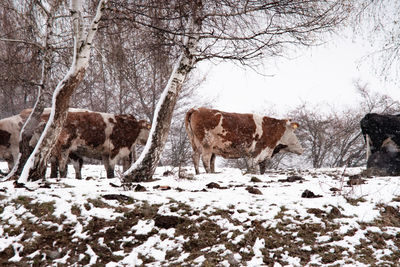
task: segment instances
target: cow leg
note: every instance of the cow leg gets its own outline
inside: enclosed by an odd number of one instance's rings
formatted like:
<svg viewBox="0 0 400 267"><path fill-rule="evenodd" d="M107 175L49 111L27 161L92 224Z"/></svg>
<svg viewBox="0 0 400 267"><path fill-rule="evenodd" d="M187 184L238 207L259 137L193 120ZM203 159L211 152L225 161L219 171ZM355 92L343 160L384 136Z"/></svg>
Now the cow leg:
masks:
<svg viewBox="0 0 400 267"><path fill-rule="evenodd" d="M257 174L256 173L255 163L253 158L246 158L247 168L247 173L253 174Z"/></svg>
<svg viewBox="0 0 400 267"><path fill-rule="evenodd" d="M134 162L136 162L137 158L136 151L136 146L134 146L130 154L130 158L131 162L130 164Z"/></svg>
<svg viewBox="0 0 400 267"><path fill-rule="evenodd" d="M50 174L50 178L57 178L58 176L58 159L55 157L51 157L50 160L50 169L51 173Z"/></svg>
<svg viewBox="0 0 400 267"><path fill-rule="evenodd" d="M112 164L110 161L109 157L108 156L104 156L102 157L104 166L106 170L107 176L107 178L112 178L116 177L114 175L114 168L115 164Z"/></svg>
<svg viewBox="0 0 400 267"><path fill-rule="evenodd" d="M123 172L124 172L129 169L129 166L130 168L132 161L131 159L132 157L130 153L129 157L124 157L122 160Z"/></svg>
<svg viewBox="0 0 400 267"><path fill-rule="evenodd" d="M64 166L60 165L59 168L60 178L66 178L67 174L67 164L63 165Z"/></svg>
<svg viewBox="0 0 400 267"><path fill-rule="evenodd" d="M62 154L59 160L59 168L60 178L66 178L67 174L67 170L68 166L67 167L68 158L68 154L62 153Z"/></svg>
<svg viewBox="0 0 400 267"><path fill-rule="evenodd" d="M206 173L211 173L211 169L210 167L212 155L212 153L205 153L203 152L202 158L204 169L205 167Z"/></svg>
<svg viewBox="0 0 400 267"><path fill-rule="evenodd" d="M73 153L72 152L69 156L70 160L71 159L73 166L75 170L75 178L78 179L82 179L81 171L83 163L83 159L79 156Z"/></svg>
<svg viewBox="0 0 400 267"><path fill-rule="evenodd" d="M371 155L371 145L370 147L371 141L369 135L367 134L365 138L366 140L366 156L367 162L368 160Z"/></svg>
<svg viewBox="0 0 400 267"><path fill-rule="evenodd" d="M260 174L264 174L266 169L266 163L267 159L264 160L259 163L259 166Z"/></svg>
<svg viewBox="0 0 400 267"><path fill-rule="evenodd" d="M11 157L6 159L6 161L8 165L8 172L11 172L14 166L14 160L12 156Z"/></svg>
<svg viewBox="0 0 400 267"><path fill-rule="evenodd" d="M195 151L194 150L192 157L193 162L195 170L195 173L197 174L201 173L199 171L200 153L196 151Z"/></svg>
<svg viewBox="0 0 400 267"><path fill-rule="evenodd" d="M211 155L210 164L211 172L214 173L215 173L215 163L216 155L214 153Z"/></svg>

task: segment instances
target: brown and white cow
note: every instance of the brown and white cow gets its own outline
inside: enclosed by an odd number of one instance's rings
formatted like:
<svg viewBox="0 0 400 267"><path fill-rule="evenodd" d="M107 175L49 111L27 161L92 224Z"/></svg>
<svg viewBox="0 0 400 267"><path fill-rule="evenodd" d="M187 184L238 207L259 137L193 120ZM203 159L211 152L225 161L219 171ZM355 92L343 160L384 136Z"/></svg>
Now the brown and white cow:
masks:
<svg viewBox="0 0 400 267"><path fill-rule="evenodd" d="M65 177L67 172L67 162L69 158L80 160L79 157L83 156L97 159L101 158L106 169L108 178L114 177L114 167L120 161L122 161L124 170L129 169L131 155L134 151L137 143L143 145L146 143L149 134L150 124L144 120L137 120L133 115L118 115L106 113L94 112L89 110L69 108L67 118L56 145L53 149L51 162L58 165L61 177ZM76 172L76 178L81 179L80 164L74 164ZM43 121L47 121L49 114L46 109L42 116ZM52 171L51 176L58 176L55 172L56 168L52 167ZM37 142L40 132L32 139Z"/></svg>
<svg viewBox="0 0 400 267"><path fill-rule="evenodd" d="M294 132L298 124L289 120L281 120L253 114L248 114L230 113L201 107L197 109L193 108L188 111L186 115L185 122L186 130L193 148L193 160L196 174L199 174L199 161L201 156L206 172L215 172L215 159L216 155L231 159L234 158L245 158L248 165L248 172L255 172L255 166L279 152L291 152L302 155L303 149L299 141Z"/></svg>
<svg viewBox="0 0 400 267"><path fill-rule="evenodd" d="M18 157L19 151L19 138L20 132L26 118L23 115L19 114L6 118L0 120L0 158L6 161L10 172L13 167Z"/></svg>

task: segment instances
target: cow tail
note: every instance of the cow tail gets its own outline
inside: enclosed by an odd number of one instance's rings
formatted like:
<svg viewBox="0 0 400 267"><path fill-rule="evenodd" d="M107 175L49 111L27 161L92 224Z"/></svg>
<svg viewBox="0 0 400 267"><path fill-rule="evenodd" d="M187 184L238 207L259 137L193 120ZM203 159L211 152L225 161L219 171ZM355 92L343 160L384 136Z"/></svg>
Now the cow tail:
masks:
<svg viewBox="0 0 400 267"><path fill-rule="evenodd" d="M193 130L191 126L191 116L196 110L193 108L186 113L185 120L185 125L186 131L188 135L189 139L192 144L192 147L194 144L194 137Z"/></svg>

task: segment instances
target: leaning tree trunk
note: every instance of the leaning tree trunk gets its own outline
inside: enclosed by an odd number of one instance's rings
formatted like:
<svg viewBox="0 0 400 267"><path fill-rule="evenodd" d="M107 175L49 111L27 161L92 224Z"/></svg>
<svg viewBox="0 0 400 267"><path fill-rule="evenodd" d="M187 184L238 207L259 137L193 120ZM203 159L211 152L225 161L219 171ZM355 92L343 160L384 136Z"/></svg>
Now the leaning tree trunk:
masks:
<svg viewBox="0 0 400 267"><path fill-rule="evenodd" d="M106 0L100 0L96 14L86 34L83 28L82 2L79 0L72 0L71 5L71 11L73 23L74 37L74 53L72 65L69 71L64 78L58 85L53 94L52 109L47 124L33 152L28 159L23 169L20 177L17 183L25 183L29 180L37 180L45 177L45 173L47 165L47 161L50 156L51 151L56 143L66 119L68 110L70 97L76 88L83 79L86 69L87 69L90 56L90 50L94 36L97 31L99 22L105 5Z"/></svg>
<svg viewBox="0 0 400 267"><path fill-rule="evenodd" d="M174 109L179 93L186 78L195 63L195 51L199 40L199 36L198 34L188 37L184 43L185 48L178 60L167 84L160 98L159 103L155 111L154 118L148 141L140 157L124 174L123 180L125 184L129 185L132 182L145 181L151 179L158 164L167 139ZM193 19L189 24L189 32L192 33L200 32L201 26L201 19Z"/></svg>
<svg viewBox="0 0 400 267"><path fill-rule="evenodd" d="M21 130L19 140L19 156L15 163L14 167L5 179L13 178L16 179L21 173L26 162L33 151L34 147L30 146L30 141L37 126L40 122L40 118L43 111L45 107L45 93L44 93L49 75L51 62L50 55L49 41L50 35L49 29L51 28L55 17L51 14L51 10L47 10L45 6L42 7L47 16L45 28L46 35L43 44L40 49L43 55L42 57L41 78L40 82L38 86L38 94L37 99L31 114L30 114Z"/></svg>

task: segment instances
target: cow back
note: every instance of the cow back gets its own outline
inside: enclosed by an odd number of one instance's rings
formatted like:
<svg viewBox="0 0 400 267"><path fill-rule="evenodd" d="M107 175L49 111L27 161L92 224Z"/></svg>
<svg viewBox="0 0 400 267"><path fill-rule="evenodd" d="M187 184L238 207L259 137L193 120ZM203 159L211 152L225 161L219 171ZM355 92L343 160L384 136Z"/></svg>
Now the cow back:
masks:
<svg viewBox="0 0 400 267"><path fill-rule="evenodd" d="M237 158L245 156L255 157L267 149L271 150L267 153L272 153L277 143L283 135L285 131L286 121L250 114L231 113L207 108L190 109L186 115L185 123L189 136L192 135L191 142L194 150L202 150L206 149L211 150L216 154L228 158Z"/></svg>

